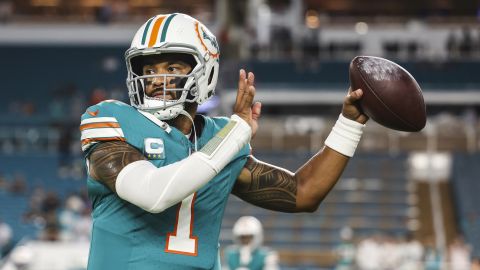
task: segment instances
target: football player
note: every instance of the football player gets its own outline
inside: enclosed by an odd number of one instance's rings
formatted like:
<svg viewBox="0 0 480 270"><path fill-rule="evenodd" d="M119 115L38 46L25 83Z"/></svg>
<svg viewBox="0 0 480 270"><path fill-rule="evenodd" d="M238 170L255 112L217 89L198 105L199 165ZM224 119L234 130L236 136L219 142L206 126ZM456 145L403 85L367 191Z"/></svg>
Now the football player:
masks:
<svg viewBox="0 0 480 270"><path fill-rule="evenodd" d="M229 247L225 251L225 259L229 270L275 270L279 269L278 264L278 256L276 252L266 247L262 246L263 240L263 228L261 222L256 218L252 216L242 216L234 224L233 229L234 245Z"/></svg>
<svg viewBox="0 0 480 270"><path fill-rule="evenodd" d="M218 239L223 213L230 192L248 202L264 208L286 212L313 212L337 181L358 143L367 117L358 110L356 102L362 95L361 90L350 91L345 100L341 115L322 149L295 173L257 160L250 153L249 141L258 128L257 120L260 116L261 104L253 102L255 93L254 74L240 69L237 94L232 117L209 117L196 115L197 106L211 98L214 93L219 71L219 47L215 37L203 24L188 15L175 13L152 17L140 27L125 55L128 74L127 83L131 105L116 101L105 101L88 108L81 118L81 138L88 171L87 186L93 205L93 227L88 269L93 270L102 269L220 269Z"/></svg>

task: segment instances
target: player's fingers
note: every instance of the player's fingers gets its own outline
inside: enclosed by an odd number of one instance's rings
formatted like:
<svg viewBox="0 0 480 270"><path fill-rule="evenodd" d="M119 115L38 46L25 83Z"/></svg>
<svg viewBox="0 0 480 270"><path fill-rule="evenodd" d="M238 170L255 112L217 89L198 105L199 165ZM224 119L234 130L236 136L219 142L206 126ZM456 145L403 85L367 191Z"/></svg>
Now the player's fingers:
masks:
<svg viewBox="0 0 480 270"><path fill-rule="evenodd" d="M261 102L258 102L258 101L254 103L252 107L252 117L254 120L258 120L260 118L261 114L261 106L262 106Z"/></svg>
<svg viewBox="0 0 480 270"><path fill-rule="evenodd" d="M362 89L358 89L354 91L351 94L351 95L355 100L359 100L363 95L363 91Z"/></svg>
<svg viewBox="0 0 480 270"><path fill-rule="evenodd" d="M254 73L250 72L248 73L247 82L249 86L253 86L254 84L255 78Z"/></svg>
<svg viewBox="0 0 480 270"><path fill-rule="evenodd" d="M250 87L247 87L237 107L238 109L238 111L242 111L250 115L251 113L252 104L254 96L254 87L252 86L248 86Z"/></svg>
<svg viewBox="0 0 480 270"><path fill-rule="evenodd" d="M253 101L253 99L255 95L255 87L253 86L254 80L254 76L252 72L250 72L246 75L245 84L245 89L243 93L243 96L239 98L241 101L239 103L242 109L251 109Z"/></svg>
<svg viewBox="0 0 480 270"><path fill-rule="evenodd" d="M252 106L255 94L256 91L254 86L248 86L243 97L243 108L246 109L250 109Z"/></svg>
<svg viewBox="0 0 480 270"><path fill-rule="evenodd" d="M253 73L252 72L248 72L247 77L247 85L249 98L250 98L251 96L252 100L247 99L247 101L248 101L246 105L249 107L252 107L253 101L253 97L255 96L255 92L256 90L254 86L255 77Z"/></svg>
<svg viewBox="0 0 480 270"><path fill-rule="evenodd" d="M345 103L348 104L352 104L359 100L362 96L363 95L363 91L360 89L354 90L356 91L351 91L351 89L349 89L349 93L347 95L345 99Z"/></svg>
<svg viewBox="0 0 480 270"><path fill-rule="evenodd" d="M246 73L244 69L240 69L239 74L238 86L236 100L236 104L239 104L241 101L245 91L247 83L246 82Z"/></svg>

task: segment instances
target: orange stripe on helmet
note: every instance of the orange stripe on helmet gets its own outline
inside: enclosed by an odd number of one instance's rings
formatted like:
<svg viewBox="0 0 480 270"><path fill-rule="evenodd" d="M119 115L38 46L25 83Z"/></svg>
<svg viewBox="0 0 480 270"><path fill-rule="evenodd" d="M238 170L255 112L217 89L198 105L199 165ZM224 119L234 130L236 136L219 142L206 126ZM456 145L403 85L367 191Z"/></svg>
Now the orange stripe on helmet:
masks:
<svg viewBox="0 0 480 270"><path fill-rule="evenodd" d="M148 45L148 47L153 47L157 40L160 27L166 16L162 16L158 18L154 24L150 37Z"/></svg>

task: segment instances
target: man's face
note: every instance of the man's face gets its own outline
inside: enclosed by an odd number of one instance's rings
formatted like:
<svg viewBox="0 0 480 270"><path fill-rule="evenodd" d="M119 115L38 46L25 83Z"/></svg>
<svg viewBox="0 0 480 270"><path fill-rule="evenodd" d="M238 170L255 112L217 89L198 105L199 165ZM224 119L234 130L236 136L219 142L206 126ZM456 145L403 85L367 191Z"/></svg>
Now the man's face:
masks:
<svg viewBox="0 0 480 270"><path fill-rule="evenodd" d="M178 54L164 54L161 55L149 57L145 62L142 69L143 75L154 75L163 74L182 75L186 75L193 69L186 61L179 60ZM168 89L179 88L177 84L179 82L179 78L174 76L168 77L159 76L146 79L145 84L146 82L145 94L150 97L169 100L178 99L181 93L176 93L179 91L168 91ZM164 89L166 89L165 93L164 97Z"/></svg>
<svg viewBox="0 0 480 270"><path fill-rule="evenodd" d="M253 240L253 235L241 235L239 238L241 244L244 245L249 245Z"/></svg>

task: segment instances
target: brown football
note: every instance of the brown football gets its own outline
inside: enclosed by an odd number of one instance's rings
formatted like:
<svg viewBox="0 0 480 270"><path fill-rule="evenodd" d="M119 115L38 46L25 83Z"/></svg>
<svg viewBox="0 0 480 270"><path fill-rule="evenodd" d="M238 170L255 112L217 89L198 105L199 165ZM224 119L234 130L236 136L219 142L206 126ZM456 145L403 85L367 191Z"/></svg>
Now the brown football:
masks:
<svg viewBox="0 0 480 270"><path fill-rule="evenodd" d="M426 123L426 109L422 92L420 87L412 75L406 70L399 65L389 60L383 58L370 56L357 56L351 61L349 69L350 83L353 90L362 89L364 94L359 102L361 108L365 114L375 121L384 126L393 129L403 131L414 132L422 130Z"/></svg>

